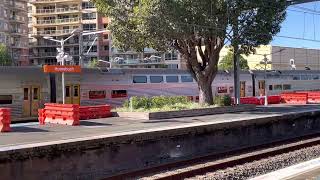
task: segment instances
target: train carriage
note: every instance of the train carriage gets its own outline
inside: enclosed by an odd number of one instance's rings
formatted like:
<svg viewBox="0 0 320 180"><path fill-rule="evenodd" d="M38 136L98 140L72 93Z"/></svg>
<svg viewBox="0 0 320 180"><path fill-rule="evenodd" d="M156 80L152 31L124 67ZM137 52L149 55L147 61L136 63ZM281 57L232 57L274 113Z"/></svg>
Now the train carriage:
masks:
<svg viewBox="0 0 320 180"><path fill-rule="evenodd" d="M75 104L87 105L110 104L114 107L121 106L124 101L133 96L145 96L149 97L162 95L167 96L187 96L196 101L198 98L198 88L196 83L188 72L184 70L168 69L112 69L105 71L94 69L84 68L80 74L76 74L66 73L65 81L66 103ZM43 107L44 103L49 102L62 102L62 97L61 74L45 74L41 67L0 67L0 107L7 107L12 108L12 113L14 120L18 120L22 118L29 118L37 115L37 109ZM262 71L240 72L240 94L242 97L249 96L264 96L266 91L268 95L274 95L279 94L284 91L311 90L320 90L320 71L274 71L266 72ZM233 81L233 73L219 71L212 85L212 89L215 96L228 94L232 96L234 92ZM266 74L267 82L265 79Z"/></svg>

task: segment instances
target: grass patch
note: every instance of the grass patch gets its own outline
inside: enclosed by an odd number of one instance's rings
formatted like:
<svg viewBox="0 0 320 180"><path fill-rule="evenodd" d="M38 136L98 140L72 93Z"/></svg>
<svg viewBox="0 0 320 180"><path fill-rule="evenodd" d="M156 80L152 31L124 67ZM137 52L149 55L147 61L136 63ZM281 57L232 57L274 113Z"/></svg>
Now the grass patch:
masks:
<svg viewBox="0 0 320 180"><path fill-rule="evenodd" d="M118 108L114 111L123 112L131 112L131 105L132 107L132 112L157 112L172 111L187 110L192 109L211 108L216 107L227 106L231 105L231 97L221 96L215 98L215 105L201 105L188 99L187 97L181 96L170 97L166 96L157 96L148 98L144 97L131 97L132 103L130 106L130 102L127 99L121 108Z"/></svg>

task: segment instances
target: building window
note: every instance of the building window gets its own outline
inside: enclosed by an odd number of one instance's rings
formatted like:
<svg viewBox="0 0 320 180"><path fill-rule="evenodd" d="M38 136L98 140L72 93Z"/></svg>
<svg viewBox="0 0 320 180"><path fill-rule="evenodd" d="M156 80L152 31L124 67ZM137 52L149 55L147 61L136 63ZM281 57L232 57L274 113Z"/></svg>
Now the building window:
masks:
<svg viewBox="0 0 320 180"><path fill-rule="evenodd" d="M105 30L108 26L108 24L103 24Z"/></svg>
<svg viewBox="0 0 320 180"><path fill-rule="evenodd" d="M104 45L104 50L107 51L109 51L109 46L107 44L105 47Z"/></svg>
<svg viewBox="0 0 320 180"><path fill-rule="evenodd" d="M308 78L309 80L308 75L301 75L301 80L308 80Z"/></svg>
<svg viewBox="0 0 320 180"><path fill-rule="evenodd" d="M147 76L133 76L133 83L147 83Z"/></svg>
<svg viewBox="0 0 320 180"><path fill-rule="evenodd" d="M13 95L0 95L0 104L12 104L12 98L13 100L12 96Z"/></svg>
<svg viewBox="0 0 320 180"><path fill-rule="evenodd" d="M83 14L82 15L82 19L85 20L91 20L96 19L96 13L85 13Z"/></svg>
<svg viewBox="0 0 320 180"><path fill-rule="evenodd" d="M193 78L190 76L181 76L181 82L193 82Z"/></svg>
<svg viewBox="0 0 320 180"><path fill-rule="evenodd" d="M179 80L178 76L166 76L166 82L169 83L178 83L179 81Z"/></svg>
<svg viewBox="0 0 320 180"><path fill-rule="evenodd" d="M96 30L96 24L83 24L83 30L88 31L92 30Z"/></svg>
<svg viewBox="0 0 320 180"><path fill-rule="evenodd" d="M313 75L312 78L314 80L319 80L319 75Z"/></svg>
<svg viewBox="0 0 320 180"><path fill-rule="evenodd" d="M89 91L89 99L105 99L106 97L106 91L102 90L98 90L100 91Z"/></svg>
<svg viewBox="0 0 320 180"><path fill-rule="evenodd" d="M150 82L153 83L162 83L163 81L163 76L150 76Z"/></svg>
<svg viewBox="0 0 320 180"><path fill-rule="evenodd" d="M273 85L269 85L269 90L272 91L273 89Z"/></svg>
<svg viewBox="0 0 320 180"><path fill-rule="evenodd" d="M168 64L168 69L178 69L178 64Z"/></svg>
<svg viewBox="0 0 320 180"><path fill-rule="evenodd" d="M104 39L109 39L109 35L107 34L102 35L104 36Z"/></svg>
<svg viewBox="0 0 320 180"><path fill-rule="evenodd" d="M122 98L127 97L127 90L112 90L111 97L114 98Z"/></svg>
<svg viewBox="0 0 320 180"><path fill-rule="evenodd" d="M93 3L91 2L82 2L82 9L86 9L95 8Z"/></svg>

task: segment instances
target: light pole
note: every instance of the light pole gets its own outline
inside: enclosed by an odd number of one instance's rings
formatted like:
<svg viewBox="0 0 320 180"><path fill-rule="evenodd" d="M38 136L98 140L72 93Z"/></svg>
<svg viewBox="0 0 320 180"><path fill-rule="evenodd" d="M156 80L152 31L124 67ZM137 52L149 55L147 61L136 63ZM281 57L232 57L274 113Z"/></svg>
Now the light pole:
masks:
<svg viewBox="0 0 320 180"><path fill-rule="evenodd" d="M265 88L265 101L264 105L266 106L268 105L267 92L268 88L267 81L267 65L273 63L267 58L267 54L266 56L265 54L263 60L259 63L264 65L264 72Z"/></svg>
<svg viewBox="0 0 320 180"><path fill-rule="evenodd" d="M65 65L64 48L64 43L75 35L75 32L79 29L74 29L71 33L71 34L68 38L59 40L53 39L53 37L47 37L49 36L42 37L45 39L60 43L61 46L60 53L58 49L58 55L60 54L63 56L59 59L61 60L61 65L63 66ZM62 72L62 94L63 104L65 104L65 74L66 73ZM58 56L57 59L59 62Z"/></svg>

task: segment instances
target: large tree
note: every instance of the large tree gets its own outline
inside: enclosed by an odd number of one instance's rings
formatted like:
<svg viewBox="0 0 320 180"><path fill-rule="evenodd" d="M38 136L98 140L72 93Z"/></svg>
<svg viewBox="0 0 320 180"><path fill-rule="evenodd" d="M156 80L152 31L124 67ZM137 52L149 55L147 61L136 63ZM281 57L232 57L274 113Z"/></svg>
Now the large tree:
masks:
<svg viewBox="0 0 320 180"><path fill-rule="evenodd" d="M201 104L213 104L213 97L211 85L217 73L219 56L220 51L228 39L231 45L241 48L235 52L247 54L254 51L254 47L263 44L268 44L274 35L279 32L281 23L285 18L286 0L181 0L93 0L98 10L111 18L111 23L108 28L112 31L113 43L116 47L125 50L133 49L141 52L145 46L164 51L172 48L179 51L186 62L187 67L195 80L197 81L199 89L199 100Z"/></svg>
<svg viewBox="0 0 320 180"><path fill-rule="evenodd" d="M229 51L226 56L225 56L220 60L218 68L220 70L229 70L229 71L233 69L234 69L234 64L233 59L234 55L233 51ZM241 70L249 70L248 61L244 57L240 55L238 60L239 62L239 66Z"/></svg>
<svg viewBox="0 0 320 180"><path fill-rule="evenodd" d="M9 53L7 48L4 44L0 44L0 66L10 66L12 63L12 61Z"/></svg>

